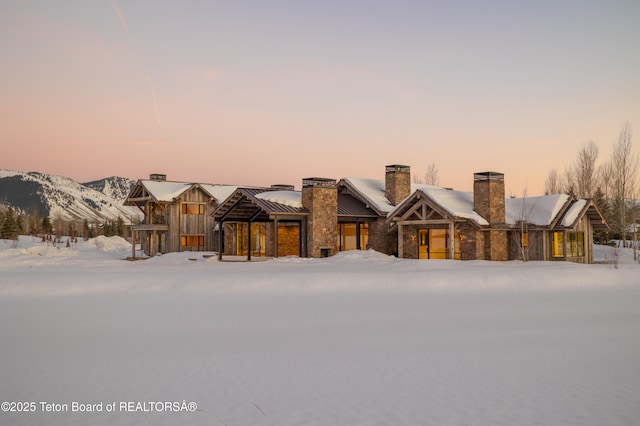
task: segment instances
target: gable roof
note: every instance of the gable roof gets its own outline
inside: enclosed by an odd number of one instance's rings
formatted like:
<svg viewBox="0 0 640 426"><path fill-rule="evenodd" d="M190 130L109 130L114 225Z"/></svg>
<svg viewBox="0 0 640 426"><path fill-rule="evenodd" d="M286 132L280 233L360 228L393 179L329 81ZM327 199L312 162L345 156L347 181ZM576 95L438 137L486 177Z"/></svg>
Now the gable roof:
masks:
<svg viewBox="0 0 640 426"><path fill-rule="evenodd" d="M134 187L125 201L124 205L136 205L135 199L140 199L151 200L157 202L172 202L179 198L188 191L194 188L200 188L217 201L222 203L238 186L205 184L184 182L169 181L149 180L144 180L139 180Z"/></svg>
<svg viewBox="0 0 640 426"><path fill-rule="evenodd" d="M570 200L569 196L565 194L554 194L534 197L512 198L509 197L505 199L505 219L507 224L514 225L522 221L537 226L551 226Z"/></svg>
<svg viewBox="0 0 640 426"><path fill-rule="evenodd" d="M431 200L439 205L454 218L462 218L471 220L479 225L488 225L487 220L478 214L474 209L473 193L430 186L417 189Z"/></svg>
<svg viewBox="0 0 640 426"><path fill-rule="evenodd" d="M295 201L297 197L298 191L287 191L275 190L267 188L238 188L222 203L218 207L212 214L216 220L235 221L246 221L250 220L261 221L265 221L270 220L270 215L290 215L303 216L307 215L307 211L303 208L301 203L297 204Z"/></svg>
<svg viewBox="0 0 640 426"><path fill-rule="evenodd" d="M365 204L365 207L369 208L376 212L379 216L386 216L396 208L389 200L386 195L385 188L385 180L361 178L347 177L340 180L338 186L342 186L347 188L352 196ZM411 195L417 190L424 188L439 188L429 185L411 183Z"/></svg>
<svg viewBox="0 0 640 426"><path fill-rule="evenodd" d="M561 221L560 225L567 228L572 228L577 225L578 221L586 215L589 219L592 227L596 230L607 230L610 228L604 217L595 204L591 199L580 199L573 202L573 204L568 208Z"/></svg>

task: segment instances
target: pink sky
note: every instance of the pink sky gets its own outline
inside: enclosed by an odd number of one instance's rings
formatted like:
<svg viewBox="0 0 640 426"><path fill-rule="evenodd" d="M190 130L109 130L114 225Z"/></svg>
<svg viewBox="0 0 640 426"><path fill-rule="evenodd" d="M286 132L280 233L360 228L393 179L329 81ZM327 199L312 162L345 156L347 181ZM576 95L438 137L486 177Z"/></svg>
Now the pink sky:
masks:
<svg viewBox="0 0 640 426"><path fill-rule="evenodd" d="M638 138L640 127L640 25L640 3L626 0L599 1L525 2L413 1L379 2L307 1L172 2L140 1L68 2L3 2L0 6L0 141L2 148L0 168L61 174L82 182L113 175L142 179L157 171L177 180L246 185L293 184L299 188L302 178L310 176L383 178L385 164L408 164L414 174L423 175L431 162L438 166L441 185L470 191L474 172L491 170L505 173L508 194L542 194L545 176L552 167L562 170L573 161L580 145L592 139L600 148L600 159L605 161L623 123L630 123Z"/></svg>

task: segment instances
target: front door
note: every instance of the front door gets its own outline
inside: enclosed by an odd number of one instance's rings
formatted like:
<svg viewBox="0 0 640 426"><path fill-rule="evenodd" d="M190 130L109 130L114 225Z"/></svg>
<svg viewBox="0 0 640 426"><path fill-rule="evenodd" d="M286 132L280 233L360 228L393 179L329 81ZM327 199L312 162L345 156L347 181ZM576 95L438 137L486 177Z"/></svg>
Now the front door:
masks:
<svg viewBox="0 0 640 426"><path fill-rule="evenodd" d="M419 250L419 259L429 259L429 229L421 229L418 234Z"/></svg>
<svg viewBox="0 0 640 426"><path fill-rule="evenodd" d="M418 237L419 259L448 259L448 231L445 229L422 229L418 231Z"/></svg>

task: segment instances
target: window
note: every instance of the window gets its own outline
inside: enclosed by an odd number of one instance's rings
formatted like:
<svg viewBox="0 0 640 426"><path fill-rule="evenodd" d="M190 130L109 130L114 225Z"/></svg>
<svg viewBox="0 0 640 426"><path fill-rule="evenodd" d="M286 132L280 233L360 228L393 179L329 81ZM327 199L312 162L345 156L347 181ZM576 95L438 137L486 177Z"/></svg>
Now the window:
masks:
<svg viewBox="0 0 640 426"><path fill-rule="evenodd" d="M429 229L429 259L448 259L448 238L449 234L447 229Z"/></svg>
<svg viewBox="0 0 640 426"><path fill-rule="evenodd" d="M579 257L584 256L584 233L580 232L568 232L567 235L567 257Z"/></svg>
<svg viewBox="0 0 640 426"><path fill-rule="evenodd" d="M251 241L251 256L266 256L266 223L251 223L251 236L250 234ZM236 254L240 256L248 256L249 240L249 234L248 236L249 227L248 223L238 222L236 230Z"/></svg>
<svg viewBox="0 0 640 426"><path fill-rule="evenodd" d="M418 259L450 259L450 235L448 229L436 228L432 228L430 229L420 229L418 232ZM461 260L460 244L463 238L458 232L456 232L453 239L454 247L453 259L457 260Z"/></svg>
<svg viewBox="0 0 640 426"><path fill-rule="evenodd" d="M528 232L523 232L521 236L521 247L528 247Z"/></svg>
<svg viewBox="0 0 640 426"><path fill-rule="evenodd" d="M182 206L182 214L200 215L204 215L205 206L204 204L190 203L183 203Z"/></svg>
<svg viewBox="0 0 640 426"><path fill-rule="evenodd" d="M551 246L552 254L551 252L552 257L564 257L564 232L553 232L552 235L552 248Z"/></svg>
<svg viewBox="0 0 640 426"><path fill-rule="evenodd" d="M195 235L193 236L182 236L181 239L181 245L184 247L189 247L204 246L204 236L199 236Z"/></svg>
<svg viewBox="0 0 640 426"><path fill-rule="evenodd" d="M353 222L346 222L344 223L338 223L338 250L341 251L354 250L358 249L365 250L368 242L368 222L355 223ZM358 244L358 233L360 239Z"/></svg>

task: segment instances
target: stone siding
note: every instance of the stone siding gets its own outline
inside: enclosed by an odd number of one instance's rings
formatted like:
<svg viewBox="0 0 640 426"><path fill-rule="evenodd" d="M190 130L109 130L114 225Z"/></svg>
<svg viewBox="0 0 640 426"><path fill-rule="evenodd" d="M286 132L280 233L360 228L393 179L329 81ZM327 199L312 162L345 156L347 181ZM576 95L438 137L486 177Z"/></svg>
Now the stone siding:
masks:
<svg viewBox="0 0 640 426"><path fill-rule="evenodd" d="M392 232L389 232L389 226L386 222L386 218L380 218L376 220L369 222L369 235L366 249L372 249L385 254L397 256L397 230L394 229Z"/></svg>
<svg viewBox="0 0 640 426"><path fill-rule="evenodd" d="M302 204L309 212L307 220L307 257L322 257L322 249L328 249L328 255L330 256L336 253L337 242L337 189L335 185L302 186Z"/></svg>
<svg viewBox="0 0 640 426"><path fill-rule="evenodd" d="M409 166L387 166L387 170L385 174L385 195L392 205L398 205L403 200L411 194L411 176Z"/></svg>

